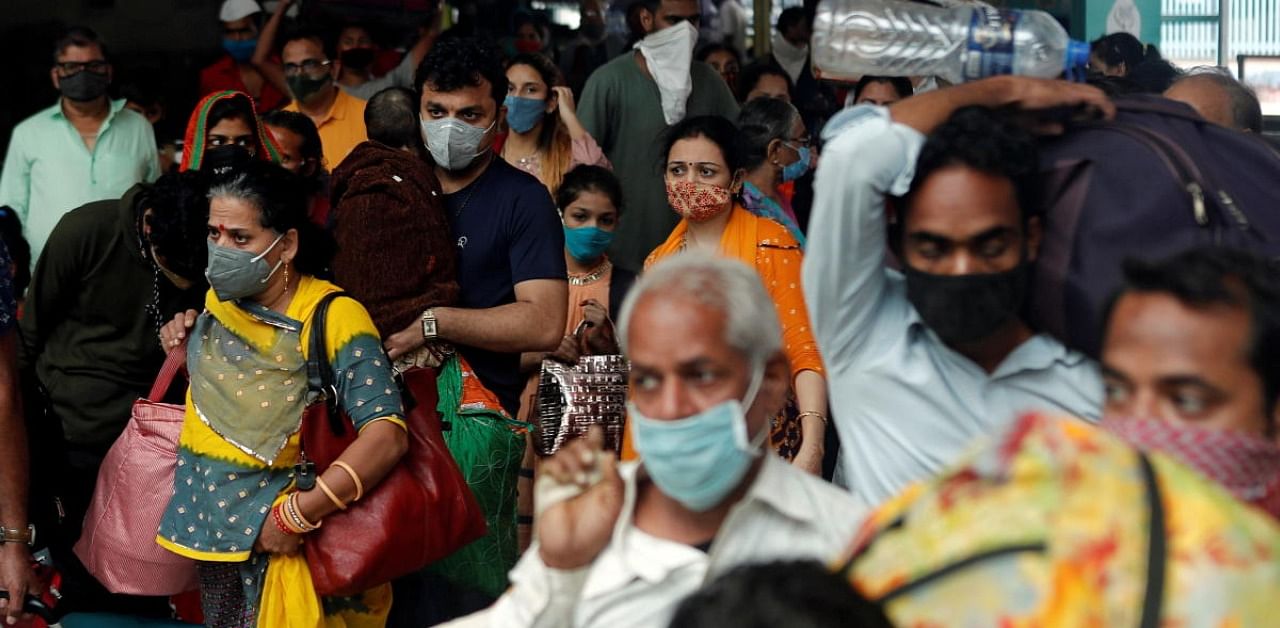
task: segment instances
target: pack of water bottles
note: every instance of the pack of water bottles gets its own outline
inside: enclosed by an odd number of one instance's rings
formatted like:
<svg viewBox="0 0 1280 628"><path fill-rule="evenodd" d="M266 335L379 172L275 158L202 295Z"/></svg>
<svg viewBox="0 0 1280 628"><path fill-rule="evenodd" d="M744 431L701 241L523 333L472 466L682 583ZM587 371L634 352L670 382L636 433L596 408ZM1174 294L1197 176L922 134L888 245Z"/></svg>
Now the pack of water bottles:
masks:
<svg viewBox="0 0 1280 628"><path fill-rule="evenodd" d="M812 44L814 72L825 79L853 81L864 75L891 76L937 76L954 83L1007 74L1052 78L1065 75L1082 78L1089 55L1088 43L1071 40L1057 20L1047 13L1031 10L1000 10L983 4L966 4L944 7L902 0L823 0L819 5L814 23Z"/></svg>

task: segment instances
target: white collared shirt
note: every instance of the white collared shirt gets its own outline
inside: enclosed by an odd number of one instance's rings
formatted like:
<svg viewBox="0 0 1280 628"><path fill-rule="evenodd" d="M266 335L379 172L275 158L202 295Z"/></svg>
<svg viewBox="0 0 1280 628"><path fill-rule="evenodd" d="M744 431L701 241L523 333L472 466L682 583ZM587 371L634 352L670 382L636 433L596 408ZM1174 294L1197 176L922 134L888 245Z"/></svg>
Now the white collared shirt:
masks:
<svg viewBox="0 0 1280 628"><path fill-rule="evenodd" d="M1066 413L1096 422L1104 392L1097 364L1046 335L1035 335L1020 345L990 374L943 343L924 323L908 299L903 275L884 266L886 252L885 195L902 195L909 189L925 137L915 130L892 120L886 108L863 104L840 112L822 132L827 142L815 180L815 196L803 269L803 287L815 336L827 370L832 415L841 446L837 480L867 505L875 506L912 483L932 477L965 452L978 439L1000 432L1024 412L1039 411Z"/></svg>
<svg viewBox="0 0 1280 628"><path fill-rule="evenodd" d="M748 494L730 510L708 552L647 534L634 526L638 463L624 463L619 470L625 485L624 503L610 543L591 565L575 571L552 570L541 561L536 542L511 572L512 586L490 609L448 625L501 628L536 627L613 628L665 628L679 602L705 582L740 564L783 560L815 559L822 562L832 561L848 545L866 513L847 493L772 456L767 456Z"/></svg>

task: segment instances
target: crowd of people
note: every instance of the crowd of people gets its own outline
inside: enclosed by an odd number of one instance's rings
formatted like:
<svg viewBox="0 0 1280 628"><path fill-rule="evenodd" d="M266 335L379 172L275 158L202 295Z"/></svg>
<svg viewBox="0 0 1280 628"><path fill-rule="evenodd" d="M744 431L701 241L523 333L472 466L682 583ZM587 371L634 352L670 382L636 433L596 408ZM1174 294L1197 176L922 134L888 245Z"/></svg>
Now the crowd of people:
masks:
<svg viewBox="0 0 1280 628"><path fill-rule="evenodd" d="M69 28L53 45L51 79L59 100L13 128L0 179L0 295L0 592L0 611L12 625L55 607L65 626L202 624L215 628L262 626L672 626L1113 625L1262 625L1280 579L1280 276L1261 235L1258 252L1215 243L1162 253L1128 250L1095 352L1040 328L1037 264L1077 244L1054 241L1039 154L1045 139L1114 120L1127 99L1264 143L1258 98L1228 73L1210 67L1184 72L1127 33L1094 41L1088 83L1000 75L951 86L933 77L866 76L851 85L824 81L811 65L812 13L789 7L751 54L742 0L637 0L623 4L628 33L607 29L608 2L582 0L579 29L565 35L532 9L516 14L503 41L469 35L437 0L426 1L414 41L401 52L381 49L364 22L323 29L291 17L294 1L224 0L219 11L225 55L203 70L179 156L157 150L153 99L112 97L114 66L107 45L88 27ZM169 597L125 594L87 562L80 540L133 410L168 363L182 363L186 384L159 393L182 414L167 455L172 481L126 509L159 513L134 539L191 568L197 590ZM335 588L318 573L320 531L374 510L399 527L385 499L425 450L469 488L440 498L484 521L471 538L394 576ZM625 428L611 446L602 420L548 456L535 454L546 366L626 356ZM319 457L311 419L324 406L335 434L351 427L332 461ZM1221 187L1214 202L1241 216L1271 208L1244 207ZM395 555L395 543L346 558L348 566Z"/></svg>

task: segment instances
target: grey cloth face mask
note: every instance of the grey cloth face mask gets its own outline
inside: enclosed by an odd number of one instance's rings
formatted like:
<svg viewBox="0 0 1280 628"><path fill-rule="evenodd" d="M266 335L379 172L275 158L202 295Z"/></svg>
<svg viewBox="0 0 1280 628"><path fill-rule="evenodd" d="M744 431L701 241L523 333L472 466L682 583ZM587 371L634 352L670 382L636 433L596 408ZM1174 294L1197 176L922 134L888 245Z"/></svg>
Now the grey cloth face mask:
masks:
<svg viewBox="0 0 1280 628"><path fill-rule="evenodd" d="M256 255L251 252L217 245L208 241L208 264L205 275L210 285L219 301L228 301L253 296L263 291L267 283L274 274L284 263L283 258L273 267L268 267L265 257L284 237L281 233L265 251Z"/></svg>
<svg viewBox="0 0 1280 628"><path fill-rule="evenodd" d="M497 118L488 128L480 128L451 117L434 120L422 120L420 124L424 141L435 163L446 170L453 171L462 170L473 163L485 151L480 151L479 147L485 136L497 124Z"/></svg>

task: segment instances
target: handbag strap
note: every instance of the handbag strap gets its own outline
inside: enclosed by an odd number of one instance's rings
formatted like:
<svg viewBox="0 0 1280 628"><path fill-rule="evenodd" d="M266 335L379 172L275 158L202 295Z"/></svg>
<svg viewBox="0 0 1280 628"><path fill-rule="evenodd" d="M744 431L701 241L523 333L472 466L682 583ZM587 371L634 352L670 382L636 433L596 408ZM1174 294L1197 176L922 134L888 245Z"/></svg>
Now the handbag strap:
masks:
<svg viewBox="0 0 1280 628"><path fill-rule="evenodd" d="M157 402L161 400L170 388L178 372L184 367L186 359L187 340L185 338L180 345L170 350L160 370L146 399L153 402Z"/></svg>
<svg viewBox="0 0 1280 628"><path fill-rule="evenodd" d="M344 292L333 292L322 297L316 306L312 318L312 325L309 341L309 353L307 363L307 380L310 403L323 402L328 406L328 417L330 428L335 435L340 436L345 432L346 427L339 409L339 394L333 379L333 371L328 358L325 331L329 307L334 300L348 295Z"/></svg>

